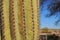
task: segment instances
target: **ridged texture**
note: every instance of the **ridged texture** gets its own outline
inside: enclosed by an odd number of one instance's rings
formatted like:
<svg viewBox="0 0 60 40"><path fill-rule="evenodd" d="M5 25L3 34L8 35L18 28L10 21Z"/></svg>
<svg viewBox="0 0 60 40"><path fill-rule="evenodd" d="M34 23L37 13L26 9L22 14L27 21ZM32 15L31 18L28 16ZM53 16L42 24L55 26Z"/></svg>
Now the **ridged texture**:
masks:
<svg viewBox="0 0 60 40"><path fill-rule="evenodd" d="M19 28L18 21L18 0L10 0L10 22L11 32L11 36L12 40L20 40Z"/></svg>
<svg viewBox="0 0 60 40"><path fill-rule="evenodd" d="M2 40L11 40L10 34L10 30L9 19L9 0L3 0L3 4L2 2L3 6L2 5L3 9L2 12L3 10L2 15L3 13L2 18Z"/></svg>
<svg viewBox="0 0 60 40"><path fill-rule="evenodd" d="M0 20L1 18L0 22L0 26L2 27L2 40L39 40L39 14L40 16L39 11L39 0L2 0L4 1L1 0L0 3L0 14L1 12L0 16L1 14ZM2 1L2 2L1 3L1 1Z"/></svg>
<svg viewBox="0 0 60 40"><path fill-rule="evenodd" d="M25 12L24 5L24 0L20 0L20 11L19 15L20 21L19 20L20 24L20 28L21 40L26 40L26 30L25 19L25 14L24 10Z"/></svg>
<svg viewBox="0 0 60 40"><path fill-rule="evenodd" d="M34 27L33 22L35 20L31 19L33 18L32 14L33 16L32 9L32 5L31 7L32 3L32 0L24 0L24 2L25 6L24 4L25 9L24 7L25 11L25 17L26 29L26 40L33 40L33 34L34 36L33 32L34 30L33 29L33 25ZM28 6L27 7L27 5L28 5Z"/></svg>

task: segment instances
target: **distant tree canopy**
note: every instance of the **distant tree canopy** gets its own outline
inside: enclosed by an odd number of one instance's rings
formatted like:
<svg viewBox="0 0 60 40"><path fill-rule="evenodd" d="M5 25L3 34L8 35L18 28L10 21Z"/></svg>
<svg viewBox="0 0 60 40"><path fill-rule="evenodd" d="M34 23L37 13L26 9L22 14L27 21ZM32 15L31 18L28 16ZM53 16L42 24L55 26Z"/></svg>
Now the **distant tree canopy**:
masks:
<svg viewBox="0 0 60 40"><path fill-rule="evenodd" d="M49 5L48 8L50 10L50 14L47 15L47 17L49 17L55 15L58 19L56 22L57 25L60 21L60 1L55 2L57 1L55 1Z"/></svg>
<svg viewBox="0 0 60 40"><path fill-rule="evenodd" d="M48 10L50 10L50 13L45 16L47 17L56 16L57 19L58 17L58 20L56 22L57 25L60 21L60 0L52 0L52 4L51 2L48 6ZM43 5L43 3L47 0L41 0L41 5Z"/></svg>

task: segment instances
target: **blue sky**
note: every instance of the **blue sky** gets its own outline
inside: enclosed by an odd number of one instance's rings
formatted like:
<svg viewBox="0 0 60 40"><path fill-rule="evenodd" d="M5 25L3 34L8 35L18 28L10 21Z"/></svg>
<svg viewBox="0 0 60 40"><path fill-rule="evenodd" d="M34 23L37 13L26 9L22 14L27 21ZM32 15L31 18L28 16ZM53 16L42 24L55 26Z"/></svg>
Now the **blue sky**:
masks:
<svg viewBox="0 0 60 40"><path fill-rule="evenodd" d="M50 3L52 3L52 0L48 0L45 2L44 3L41 7L40 5L40 27L42 28L46 27L54 29L59 29L60 27L60 25L57 26L54 24L57 19L55 16L48 17L44 17L47 16L45 15L51 12L47 9L47 8Z"/></svg>

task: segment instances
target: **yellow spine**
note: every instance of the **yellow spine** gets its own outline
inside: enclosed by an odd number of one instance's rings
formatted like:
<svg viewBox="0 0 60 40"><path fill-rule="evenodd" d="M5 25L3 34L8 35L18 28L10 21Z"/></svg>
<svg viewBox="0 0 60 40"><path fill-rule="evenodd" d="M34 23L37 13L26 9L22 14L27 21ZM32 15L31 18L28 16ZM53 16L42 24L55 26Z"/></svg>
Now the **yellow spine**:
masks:
<svg viewBox="0 0 60 40"><path fill-rule="evenodd" d="M18 0L14 0L14 12L15 22L15 26L16 36L16 40L20 40L20 38L19 27L18 22L19 24L18 17L18 12L19 14L18 9L19 11L18 7L19 5L18 4Z"/></svg>
<svg viewBox="0 0 60 40"><path fill-rule="evenodd" d="M10 20L11 32L11 36L12 40L22 40L20 39L19 26L19 22L18 18L19 12L19 8L18 10L19 6L18 8L19 4L18 1L20 0L10 0Z"/></svg>
<svg viewBox="0 0 60 40"><path fill-rule="evenodd" d="M38 8L37 1L39 0L31 0L33 1L33 5L34 17L34 40L38 40L38 36L39 26L39 19L38 21L39 18L39 14L38 16L39 12L38 14Z"/></svg>
<svg viewBox="0 0 60 40"><path fill-rule="evenodd" d="M5 37L4 36L3 40L11 40L10 34L10 30L9 19L9 0L3 0L3 11L4 23L4 29L1 29L4 31L3 34Z"/></svg>
<svg viewBox="0 0 60 40"><path fill-rule="evenodd" d="M26 29L26 40L33 40L33 30L32 17L32 13L31 4L31 0L24 0L24 5L25 13L25 17Z"/></svg>
<svg viewBox="0 0 60 40"><path fill-rule="evenodd" d="M24 8L24 0L20 0L19 3L20 1L20 6L19 4L20 8L19 18L21 18L19 20L20 24L20 28L21 40L26 40L26 34L25 36L26 32L26 31L25 27L26 29L25 22L25 17L24 13L25 15Z"/></svg>
<svg viewBox="0 0 60 40"><path fill-rule="evenodd" d="M24 34L24 29L23 18L24 20L23 15L23 9L22 4L22 0L19 0L19 25L20 27L19 26L20 30L21 37L20 35L21 39L21 40L25 40L24 37L25 37Z"/></svg>

